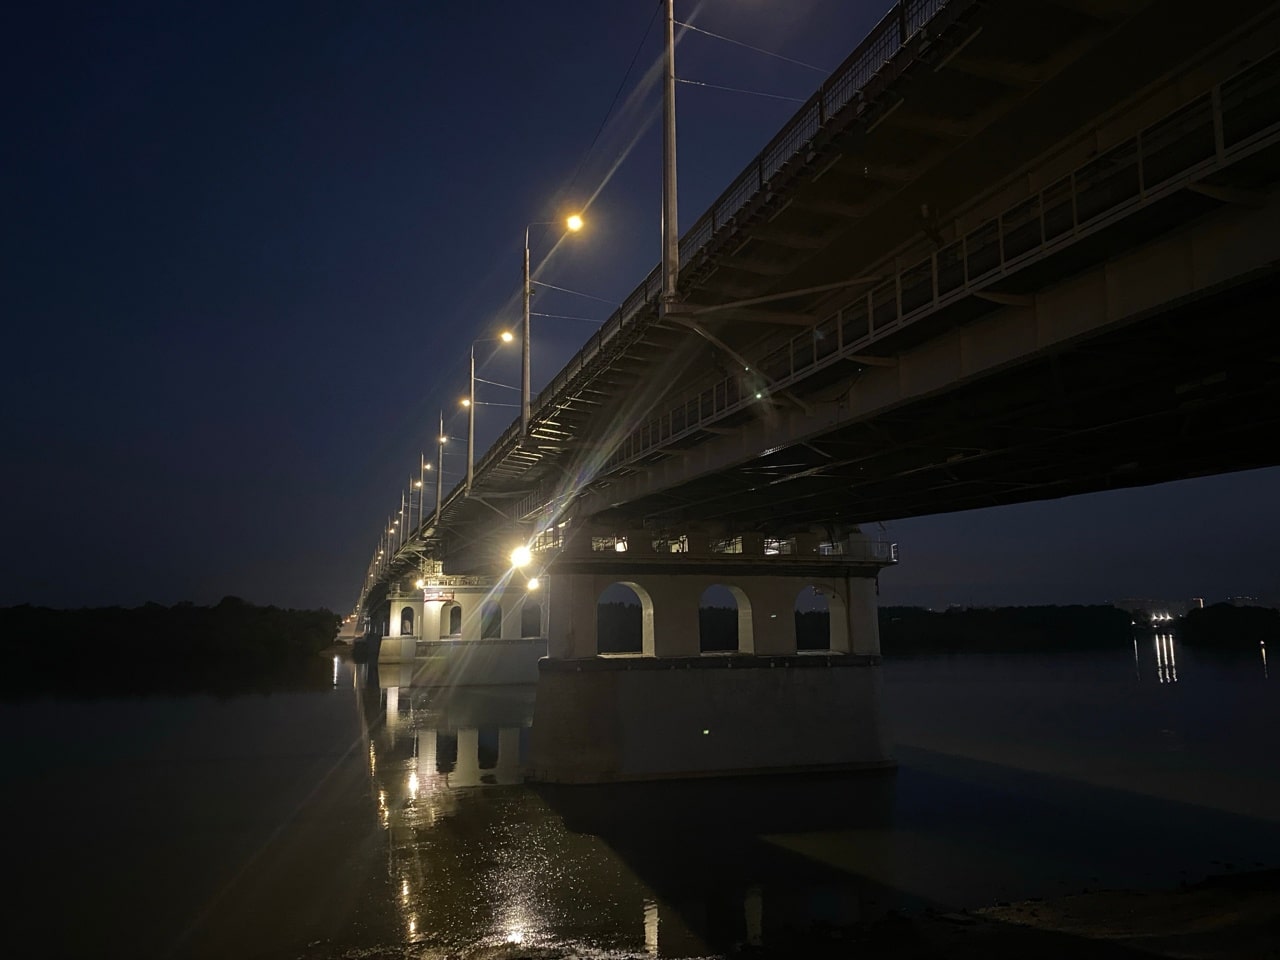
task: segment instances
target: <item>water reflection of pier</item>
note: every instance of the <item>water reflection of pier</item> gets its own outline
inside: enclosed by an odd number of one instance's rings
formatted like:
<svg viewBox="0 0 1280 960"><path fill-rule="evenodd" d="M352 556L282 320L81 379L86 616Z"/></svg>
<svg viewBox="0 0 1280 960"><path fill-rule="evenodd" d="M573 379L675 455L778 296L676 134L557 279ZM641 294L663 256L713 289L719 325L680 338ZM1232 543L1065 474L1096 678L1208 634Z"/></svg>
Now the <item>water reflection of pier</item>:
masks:
<svg viewBox="0 0 1280 960"><path fill-rule="evenodd" d="M888 823L893 775L877 774L635 784L597 787L535 788L519 784L533 705L533 687L439 688L401 686L398 672L383 679L372 666L358 682L373 793L387 845L387 871L401 935L418 948L579 946L585 950L687 957L789 938L814 925L851 923L879 915L896 903L896 894L881 883L891 870L880 834ZM820 861L796 851L829 834L831 856Z"/></svg>

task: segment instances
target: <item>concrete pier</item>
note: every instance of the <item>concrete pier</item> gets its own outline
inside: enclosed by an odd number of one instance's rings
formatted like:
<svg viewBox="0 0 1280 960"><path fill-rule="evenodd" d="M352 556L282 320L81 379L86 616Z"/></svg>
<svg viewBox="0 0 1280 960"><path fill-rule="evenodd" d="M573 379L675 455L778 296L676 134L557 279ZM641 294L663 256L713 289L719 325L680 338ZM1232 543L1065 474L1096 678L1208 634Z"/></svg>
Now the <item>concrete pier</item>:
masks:
<svg viewBox="0 0 1280 960"><path fill-rule="evenodd" d="M540 663L529 776L543 782L582 783L891 766L880 722L880 657L875 577L897 558L887 544L875 544L857 535L835 544L812 538L733 538L690 552L686 536L675 552L634 532L626 537L581 534L559 551L545 580L550 614L547 658ZM641 604L641 650L633 654L603 654L597 634L597 601L606 588L619 583L632 589ZM713 585L728 589L739 611L737 651L702 652L698 600ZM794 615L797 594L809 585L827 598L830 626L828 650L799 652Z"/></svg>
<svg viewBox="0 0 1280 960"><path fill-rule="evenodd" d="M425 561L417 576L392 583L377 613L382 634L378 658L380 665L415 664L419 683L457 684L532 683L537 679L537 660L545 654L545 618L542 595L529 591L523 579L511 583L506 577L446 576L439 562Z"/></svg>

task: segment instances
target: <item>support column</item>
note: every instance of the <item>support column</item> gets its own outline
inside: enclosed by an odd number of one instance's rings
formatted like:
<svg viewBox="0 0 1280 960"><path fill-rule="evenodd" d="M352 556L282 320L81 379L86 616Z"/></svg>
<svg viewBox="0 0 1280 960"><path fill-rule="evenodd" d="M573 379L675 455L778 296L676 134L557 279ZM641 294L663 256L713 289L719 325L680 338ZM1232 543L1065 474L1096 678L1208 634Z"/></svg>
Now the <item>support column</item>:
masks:
<svg viewBox="0 0 1280 960"><path fill-rule="evenodd" d="M635 580L649 593L653 608L652 617L653 657L695 657L700 655L699 601L704 588L699 578L683 576L651 576Z"/></svg>
<svg viewBox="0 0 1280 960"><path fill-rule="evenodd" d="M423 623L421 633L424 640L431 641L438 641L442 635L441 613L444 606L444 601L430 600L424 603Z"/></svg>
<svg viewBox="0 0 1280 960"><path fill-rule="evenodd" d="M563 574L555 573L550 579L545 599L548 609L548 656L559 660L592 657L597 656L596 609L598 596L595 577L587 574Z"/></svg>
<svg viewBox="0 0 1280 960"><path fill-rule="evenodd" d="M502 614L501 619L500 638L505 640L521 638L522 613L526 592L523 585L519 588L506 589L500 596L500 601Z"/></svg>
<svg viewBox="0 0 1280 960"><path fill-rule="evenodd" d="M878 657L881 653L878 612L877 579L870 577L848 577L846 581L848 602L846 626L850 653Z"/></svg>
<svg viewBox="0 0 1280 960"><path fill-rule="evenodd" d="M797 648L795 629L795 593L802 585L792 578L776 577L754 577L742 579L741 584L752 605L752 628L754 643L751 652L758 656L790 656L796 654Z"/></svg>

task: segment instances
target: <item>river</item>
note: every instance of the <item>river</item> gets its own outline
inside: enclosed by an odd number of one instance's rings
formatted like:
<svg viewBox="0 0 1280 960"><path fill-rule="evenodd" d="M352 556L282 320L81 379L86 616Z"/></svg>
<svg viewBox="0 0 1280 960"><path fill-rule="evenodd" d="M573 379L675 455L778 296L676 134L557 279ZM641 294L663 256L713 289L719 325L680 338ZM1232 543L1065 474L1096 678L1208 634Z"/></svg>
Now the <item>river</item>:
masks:
<svg viewBox="0 0 1280 960"><path fill-rule="evenodd" d="M535 691L525 687L422 688L390 686L391 678L338 656L325 689L218 698L205 696L27 700L0 704L6 744L2 778L7 892L2 902L8 941L22 955L325 958L515 956L550 947L584 956L715 956L751 945L785 946L792 938L901 910L965 908L1089 889L1167 887L1213 874L1280 865L1280 696L1262 655L1222 660L1148 636L1106 653L889 658L884 667L887 719L900 765L895 772L549 789L520 782Z"/></svg>

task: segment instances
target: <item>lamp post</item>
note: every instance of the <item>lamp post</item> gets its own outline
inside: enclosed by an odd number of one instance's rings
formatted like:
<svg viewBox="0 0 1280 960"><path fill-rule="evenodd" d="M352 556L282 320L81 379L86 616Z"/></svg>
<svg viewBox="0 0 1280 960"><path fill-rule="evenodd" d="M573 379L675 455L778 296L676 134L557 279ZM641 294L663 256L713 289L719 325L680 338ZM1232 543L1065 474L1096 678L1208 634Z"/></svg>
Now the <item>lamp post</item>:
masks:
<svg viewBox="0 0 1280 960"><path fill-rule="evenodd" d="M465 493L470 494L474 477L475 414L478 403L476 399L476 385L475 348L477 344L489 342L510 343L514 337L511 333L504 331L497 337L473 340L470 349L469 395L460 402L468 410L468 430L467 467ZM527 357L527 347L525 351ZM505 404L498 405L509 406Z"/></svg>
<svg viewBox="0 0 1280 960"><path fill-rule="evenodd" d="M531 353L530 316L532 291L531 286L530 255L530 230L532 226L552 225L558 221L538 221L526 225L524 240L522 295L522 390L521 413L521 437L527 437L529 429L531 406L530 386L531 366ZM565 227L570 232L576 232L582 229L584 222L580 215L575 214L565 218Z"/></svg>
<svg viewBox="0 0 1280 960"><path fill-rule="evenodd" d="M467 469L466 475L465 492L469 497L471 491L474 475L474 446L475 424L475 351L476 341L472 341L470 349L469 393L464 403L468 411Z"/></svg>
<svg viewBox="0 0 1280 960"><path fill-rule="evenodd" d="M431 470L432 466L426 462L424 453L420 453L420 476L416 484L419 493L418 516L418 526L421 527L425 522L425 514L424 510L425 502L425 473Z"/></svg>
<svg viewBox="0 0 1280 960"><path fill-rule="evenodd" d="M674 58L674 0L666 0L666 46L664 92L664 156L663 179L662 238L663 243L661 308L664 314L677 299L677 285L679 266L679 239L677 218L676 163L675 73Z"/></svg>
<svg viewBox="0 0 1280 960"><path fill-rule="evenodd" d="M436 504L433 524L438 524L440 516L442 493L444 445L446 441L443 420L443 413L441 410L439 422L437 467L436 486Z"/></svg>

